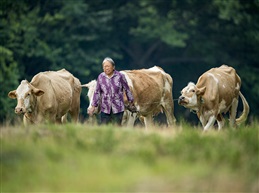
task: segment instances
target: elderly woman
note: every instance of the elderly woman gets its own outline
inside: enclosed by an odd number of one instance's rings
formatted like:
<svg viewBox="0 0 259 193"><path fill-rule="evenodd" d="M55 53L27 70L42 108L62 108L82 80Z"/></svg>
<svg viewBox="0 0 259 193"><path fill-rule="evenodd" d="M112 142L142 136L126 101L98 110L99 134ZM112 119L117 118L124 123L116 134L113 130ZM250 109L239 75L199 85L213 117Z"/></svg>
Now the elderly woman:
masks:
<svg viewBox="0 0 259 193"><path fill-rule="evenodd" d="M133 96L130 90L124 75L118 71L115 70L115 62L110 58L108 57L104 59L102 64L103 68L103 72L98 76L96 88L91 106L88 110L88 114L92 117L93 113L98 106L101 105L101 123L104 124L112 123L112 121L121 126L121 123L125 107L124 108L123 91L125 91L128 100L130 105L134 107L133 100Z"/></svg>

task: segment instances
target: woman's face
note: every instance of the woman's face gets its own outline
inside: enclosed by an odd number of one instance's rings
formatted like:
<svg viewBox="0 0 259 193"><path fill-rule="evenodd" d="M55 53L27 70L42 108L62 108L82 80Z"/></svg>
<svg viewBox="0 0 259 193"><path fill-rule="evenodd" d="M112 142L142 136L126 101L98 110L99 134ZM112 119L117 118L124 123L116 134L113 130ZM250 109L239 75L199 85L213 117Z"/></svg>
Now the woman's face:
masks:
<svg viewBox="0 0 259 193"><path fill-rule="evenodd" d="M112 64L113 63L108 62L110 61L105 61L103 64L103 70L107 76L111 76L112 75L115 68Z"/></svg>

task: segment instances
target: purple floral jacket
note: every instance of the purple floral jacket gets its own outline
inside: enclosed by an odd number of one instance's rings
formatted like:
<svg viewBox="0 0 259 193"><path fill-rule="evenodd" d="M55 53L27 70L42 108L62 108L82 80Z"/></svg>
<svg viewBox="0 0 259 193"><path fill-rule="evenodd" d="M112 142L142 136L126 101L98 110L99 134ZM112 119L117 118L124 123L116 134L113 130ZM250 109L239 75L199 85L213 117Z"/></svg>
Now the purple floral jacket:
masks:
<svg viewBox="0 0 259 193"><path fill-rule="evenodd" d="M125 76L121 73L115 70L113 75L110 79L103 71L98 77L97 82L96 89L94 93L93 100L91 105L97 107L100 103L101 105L101 112L108 113L106 114L123 112L125 107L124 108L123 91L124 89L129 102L133 102L134 99L132 94L127 83Z"/></svg>

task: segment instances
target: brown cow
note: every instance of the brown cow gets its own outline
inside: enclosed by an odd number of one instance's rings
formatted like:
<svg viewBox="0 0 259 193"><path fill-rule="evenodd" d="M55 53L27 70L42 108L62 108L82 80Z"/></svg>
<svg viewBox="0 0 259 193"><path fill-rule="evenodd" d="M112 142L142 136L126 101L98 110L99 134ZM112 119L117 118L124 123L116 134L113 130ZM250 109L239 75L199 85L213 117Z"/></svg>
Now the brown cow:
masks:
<svg viewBox="0 0 259 193"><path fill-rule="evenodd" d="M154 67L147 69L119 71L124 74L134 97L134 103L136 107L138 112L138 116L144 117L144 123L146 128L151 125L153 121L153 117L160 112L165 112L167 119L168 125L173 125L175 122L175 118L173 114L174 110L174 106L172 98L172 88L173 82L172 78L169 74L165 73L163 69L159 67L155 66ZM133 114L126 110L124 113L123 124L132 128L137 117L136 113ZM92 81L87 84L81 86L89 88L88 95L91 105L94 89L95 91L96 81ZM128 102L126 97L123 98L126 106Z"/></svg>
<svg viewBox="0 0 259 193"><path fill-rule="evenodd" d="M71 73L64 69L57 71L48 71L39 73L32 78L31 83L26 80L21 81L21 82L17 89L9 92L8 96L13 99L17 99L17 105L15 109L15 114L24 114L23 120L25 124L28 123L32 123L55 122L60 123L66 121L61 119L66 117L67 113L71 114L71 119L76 122L78 121L80 106L81 83L78 79L74 77Z"/></svg>
<svg viewBox="0 0 259 193"><path fill-rule="evenodd" d="M218 68L213 68L203 74L197 81L196 85L191 82L181 91L181 95L178 101L179 104L196 112L199 119L205 131L214 125L214 122L217 121L219 131L224 125L224 119L222 113L230 112L230 125L235 126L236 124L240 124L246 120L249 112L249 106L245 98L240 91L241 83L241 79L237 74L234 68L223 65ZM243 111L241 116L237 120L236 117L239 96L241 97L243 105Z"/></svg>

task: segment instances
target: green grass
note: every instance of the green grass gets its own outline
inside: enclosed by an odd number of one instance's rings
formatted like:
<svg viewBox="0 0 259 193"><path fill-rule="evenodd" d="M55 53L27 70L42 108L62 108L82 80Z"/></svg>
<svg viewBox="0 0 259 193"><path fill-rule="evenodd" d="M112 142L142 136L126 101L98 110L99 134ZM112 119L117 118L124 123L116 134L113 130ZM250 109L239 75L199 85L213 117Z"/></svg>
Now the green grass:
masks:
<svg viewBox="0 0 259 193"><path fill-rule="evenodd" d="M1 126L1 152L0 156L1 176L1 192L203 192L259 192L258 182L259 172L259 133L258 123L235 130L230 128L217 132L212 130L206 133L185 123L181 124L175 128L153 128L147 131L142 128L128 129L110 126L102 126L82 124L74 125L70 124L62 125L45 125L25 127L15 126Z"/></svg>

